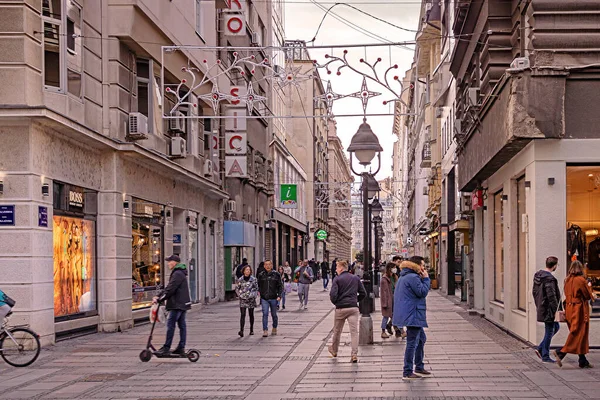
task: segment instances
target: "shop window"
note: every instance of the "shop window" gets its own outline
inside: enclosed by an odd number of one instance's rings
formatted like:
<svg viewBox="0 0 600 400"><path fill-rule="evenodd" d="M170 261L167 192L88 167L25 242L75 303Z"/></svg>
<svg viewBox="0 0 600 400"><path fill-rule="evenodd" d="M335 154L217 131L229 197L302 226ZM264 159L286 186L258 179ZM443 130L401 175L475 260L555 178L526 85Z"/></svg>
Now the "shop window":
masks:
<svg viewBox="0 0 600 400"><path fill-rule="evenodd" d="M97 192L58 182L54 182L53 213L53 251L54 317L58 321L97 314L97 289L96 232L95 222L97 209Z"/></svg>
<svg viewBox="0 0 600 400"><path fill-rule="evenodd" d="M526 237L527 233L522 230L524 216L527 212L526 207L525 178L524 176L517 180L517 222L518 236L517 249L518 253L517 294L517 305L519 310L526 310L527 298L527 258Z"/></svg>
<svg viewBox="0 0 600 400"><path fill-rule="evenodd" d="M563 256L566 261L564 268L564 274L568 273L568 269L572 261L577 260L587 265L586 275L596 296L600 294L600 184L600 166L567 166L567 219L566 230L567 254ZM600 301L592 303L592 313L595 317L600 315Z"/></svg>
<svg viewBox="0 0 600 400"><path fill-rule="evenodd" d="M503 233L504 223L503 219L504 215L503 200L502 201L503 192L501 191L494 195L494 299L500 302L504 302L504 231Z"/></svg>
<svg viewBox="0 0 600 400"><path fill-rule="evenodd" d="M165 284L163 277L163 259L162 250L163 246L164 206L138 199L133 199L132 218L132 309L151 307L153 297L157 295Z"/></svg>

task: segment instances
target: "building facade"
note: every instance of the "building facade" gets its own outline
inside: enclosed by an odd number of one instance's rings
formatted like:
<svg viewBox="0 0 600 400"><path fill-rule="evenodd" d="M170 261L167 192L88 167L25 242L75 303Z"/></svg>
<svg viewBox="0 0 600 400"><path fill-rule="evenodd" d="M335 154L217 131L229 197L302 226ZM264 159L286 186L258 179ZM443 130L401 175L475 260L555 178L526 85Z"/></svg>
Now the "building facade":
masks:
<svg viewBox="0 0 600 400"><path fill-rule="evenodd" d="M5 83L0 90L0 117L4 142L12 144L0 150L0 208L4 216L0 230L0 286L17 301L13 322L28 324L41 335L42 344L52 343L57 335L85 328L108 332L129 329L137 319L147 317L152 297L170 277L163 258L176 252L189 267L191 292L194 303L215 301L224 298L223 233L223 201L228 197L218 173L207 172L205 166L210 157L205 150L205 136L191 133L204 131L199 117L180 127L165 123L160 114L174 101L160 90L161 66L169 73L166 82L178 83L185 78L180 66L215 59L214 54L198 52L190 58L175 53L166 65L160 65L162 45L216 43L215 5L204 2L78 2L74 0L45 0L40 2L0 3L0 27L11 27L11 37L0 38L0 43L21 49L0 54L0 78ZM211 106L198 101L198 110L182 110L210 115Z"/></svg>
<svg viewBox="0 0 600 400"><path fill-rule="evenodd" d="M351 190L353 185L354 179L349 166L349 161L342 144L337 134L336 126L334 121L330 120L327 142L328 144L327 148L328 152L326 160L328 173L328 204L329 210L328 215L329 219L328 224L329 229L328 240L329 244L328 261L332 261L337 258L338 259L351 260L352 234L352 221Z"/></svg>
<svg viewBox="0 0 600 400"><path fill-rule="evenodd" d="M596 35L598 24L589 23L588 15L600 12L600 2L575 1L560 3L535 0L509 3L497 2L456 2L447 11L454 10L453 23L444 28L455 36L470 36L474 41L456 41L450 61L450 70L456 81L455 125L459 174L457 180L457 190L471 193L473 216L470 227L473 240L468 253L472 275L473 306L492 321L528 341L538 343L544 332L543 326L536 323L536 314L531 292L533 275L551 255L559 257L560 263L556 275L560 283L565 278L569 263L575 259L588 264L588 275L594 291L600 291L600 267L596 265L594 253L598 233L596 211L598 179L597 154L600 144L597 133L592 128L598 119L596 106L599 94L598 63L600 57ZM600 343L599 307L594 303L591 320L590 339L592 345ZM580 33L582 29L590 29L583 39Z"/></svg>

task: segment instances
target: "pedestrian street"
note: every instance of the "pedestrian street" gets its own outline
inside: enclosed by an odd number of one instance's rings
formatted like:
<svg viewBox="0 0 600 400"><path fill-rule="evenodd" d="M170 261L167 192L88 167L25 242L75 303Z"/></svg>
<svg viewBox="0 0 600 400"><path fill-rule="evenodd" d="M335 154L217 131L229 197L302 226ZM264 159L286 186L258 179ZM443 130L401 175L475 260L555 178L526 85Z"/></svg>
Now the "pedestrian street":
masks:
<svg viewBox="0 0 600 400"><path fill-rule="evenodd" d="M191 363L185 359L156 359L144 364L137 357L145 345L151 325L140 325L124 333L96 334L63 341L43 350L39 360L29 367L21 369L0 365L0 399L236 399L259 400L292 399L514 399L577 399L600 398L600 374L598 369L580 370L575 357L568 357L562 369L555 365L542 364L528 346L508 335L478 316L471 316L462 308L433 290L428 297L428 338L425 348L426 368L434 374L430 377L408 382L402 381L404 340L395 338L381 339L379 328L381 317L377 310L373 315L375 345L360 346L358 364L350 364L350 338L346 328L337 358L332 358L327 351L333 324L333 307L318 283L311 286L308 310L298 311L298 298L292 294L288 297L286 310L280 312L279 335L263 338L260 334L260 311L256 316L255 336L238 337L239 310L237 301L206 306L188 314L188 347L202 351L200 362ZM161 344L164 338L165 325L158 325L154 344ZM600 356L592 349L590 362L599 366Z"/></svg>

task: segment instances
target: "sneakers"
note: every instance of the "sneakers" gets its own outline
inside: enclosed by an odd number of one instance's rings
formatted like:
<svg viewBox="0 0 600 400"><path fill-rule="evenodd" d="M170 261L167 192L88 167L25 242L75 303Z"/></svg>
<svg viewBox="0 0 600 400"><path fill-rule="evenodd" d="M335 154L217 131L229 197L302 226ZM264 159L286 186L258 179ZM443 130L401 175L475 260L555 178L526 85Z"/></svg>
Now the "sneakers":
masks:
<svg viewBox="0 0 600 400"><path fill-rule="evenodd" d="M282 309L285 310L285 305L284 306L283 304Z"/></svg>
<svg viewBox="0 0 600 400"><path fill-rule="evenodd" d="M409 374L411 375L406 375L402 377L402 380L407 381L413 380L417 380L422 378L422 376L417 375L414 373Z"/></svg>
<svg viewBox="0 0 600 400"><path fill-rule="evenodd" d="M337 353L333 351L333 350L332 346L328 346L328 351L333 358L337 357Z"/></svg>
<svg viewBox="0 0 600 400"><path fill-rule="evenodd" d="M241 329L238 333L238 334L240 337L244 337L244 334L242 330Z"/></svg>
<svg viewBox="0 0 600 400"><path fill-rule="evenodd" d="M268 330L264 330L263 332L263 336L261 337L268 337Z"/></svg>
<svg viewBox="0 0 600 400"><path fill-rule="evenodd" d="M304 307L302 303L299 305L298 311L299 310L303 310Z"/></svg>
<svg viewBox="0 0 600 400"><path fill-rule="evenodd" d="M541 353L538 348L535 348L534 350L537 356L540 360L543 360Z"/></svg>
<svg viewBox="0 0 600 400"><path fill-rule="evenodd" d="M157 350L155 354L160 355L166 355L170 353L170 348L164 346Z"/></svg>
<svg viewBox="0 0 600 400"><path fill-rule="evenodd" d="M185 356L187 354L184 348L178 348L171 353L172 354L181 356Z"/></svg>
<svg viewBox="0 0 600 400"><path fill-rule="evenodd" d="M356 355L352 355L351 358L351 363L357 363L358 361L358 359Z"/></svg>
<svg viewBox="0 0 600 400"><path fill-rule="evenodd" d="M304 305L303 309L305 310L309 309L307 307L307 305Z"/></svg>
<svg viewBox="0 0 600 400"><path fill-rule="evenodd" d="M593 365L588 362L588 363L583 365L579 365L579 368L585 369L589 369L593 368Z"/></svg>
<svg viewBox="0 0 600 400"><path fill-rule="evenodd" d="M272 328L271 336L276 336L277 334L277 328Z"/></svg>
<svg viewBox="0 0 600 400"><path fill-rule="evenodd" d="M386 333L385 329L383 332L382 330L381 337L381 338L386 339L388 339L390 336Z"/></svg>
<svg viewBox="0 0 600 400"><path fill-rule="evenodd" d="M254 334L253 330L250 330L249 335L252 335L250 336L254 335Z"/></svg>
<svg viewBox="0 0 600 400"><path fill-rule="evenodd" d="M426 370L415 370L414 373L419 376L423 377L432 375L432 373Z"/></svg>
<svg viewBox="0 0 600 400"><path fill-rule="evenodd" d="M550 358L544 360L543 358L542 361L544 363L556 363L558 362L554 359Z"/></svg>

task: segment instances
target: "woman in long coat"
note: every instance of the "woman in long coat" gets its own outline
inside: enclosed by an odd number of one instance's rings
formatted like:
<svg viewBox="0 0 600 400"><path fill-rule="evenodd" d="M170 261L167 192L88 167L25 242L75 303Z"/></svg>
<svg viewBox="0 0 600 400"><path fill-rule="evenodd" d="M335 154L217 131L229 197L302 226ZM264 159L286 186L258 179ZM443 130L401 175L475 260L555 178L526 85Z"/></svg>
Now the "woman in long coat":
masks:
<svg viewBox="0 0 600 400"><path fill-rule="evenodd" d="M237 286L237 291L240 302L240 330L238 333L240 337L244 337L244 330L246 315L246 311L248 311L250 323L250 335L254 335L253 329L254 321L254 309L256 305L259 289L257 279L252 274L252 269L248 264L242 268L242 276L238 279Z"/></svg>
<svg viewBox="0 0 600 400"><path fill-rule="evenodd" d="M582 264L578 261L573 261L570 268L569 273L565 281L564 293L566 298L565 303L565 313L567 325L569 329L569 334L566 342L562 349L554 352L557 364L562 368L562 359L568 354L575 354L579 355L579 368L593 368L585 356L589 351L590 302L595 296L585 277Z"/></svg>
<svg viewBox="0 0 600 400"><path fill-rule="evenodd" d="M388 324L393 315L393 298L392 269L395 268L395 264L390 262L386 266L384 275L381 280L380 287L380 301L382 317L381 329L382 329L381 337L385 339L390 337L386 332L386 329L391 330Z"/></svg>

